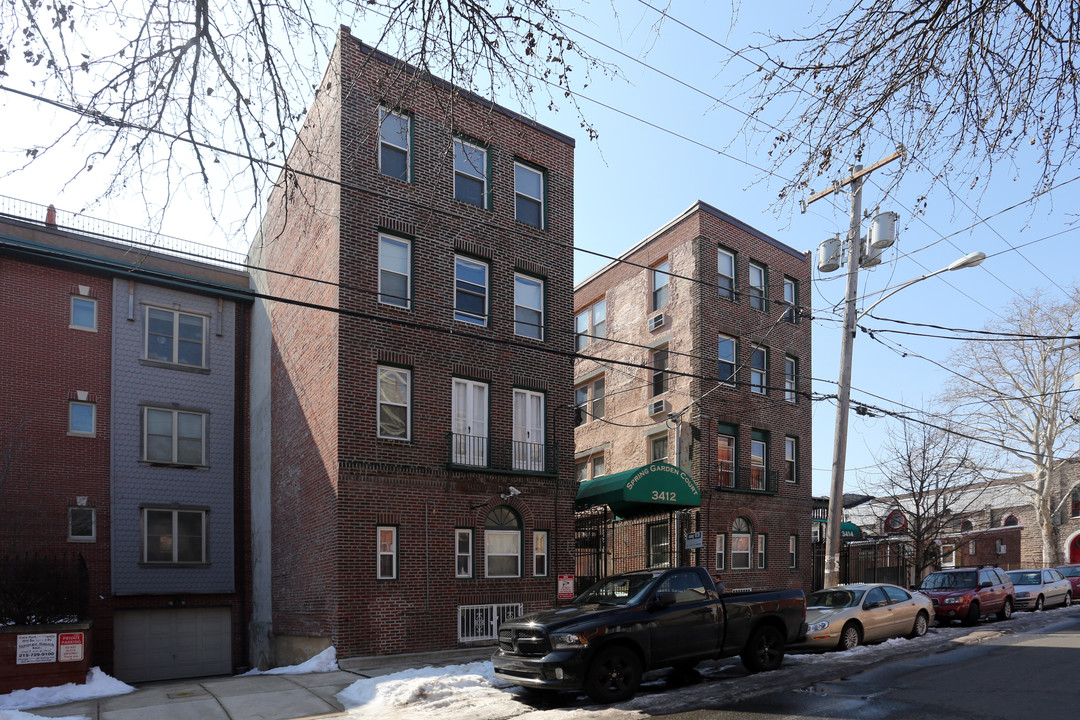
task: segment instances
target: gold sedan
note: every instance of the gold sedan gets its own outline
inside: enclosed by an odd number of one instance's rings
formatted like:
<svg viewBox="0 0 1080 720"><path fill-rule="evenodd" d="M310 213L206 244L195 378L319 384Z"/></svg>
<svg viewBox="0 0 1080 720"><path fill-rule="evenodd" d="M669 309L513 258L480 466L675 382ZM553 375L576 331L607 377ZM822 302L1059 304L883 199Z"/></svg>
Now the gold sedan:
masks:
<svg viewBox="0 0 1080 720"><path fill-rule="evenodd" d="M934 613L931 598L919 593L913 593L891 584L870 583L845 585L820 590L808 595L806 618L808 629L805 641L791 648L810 649L814 648L848 650L864 643L904 636L913 638L920 637L926 633Z"/></svg>

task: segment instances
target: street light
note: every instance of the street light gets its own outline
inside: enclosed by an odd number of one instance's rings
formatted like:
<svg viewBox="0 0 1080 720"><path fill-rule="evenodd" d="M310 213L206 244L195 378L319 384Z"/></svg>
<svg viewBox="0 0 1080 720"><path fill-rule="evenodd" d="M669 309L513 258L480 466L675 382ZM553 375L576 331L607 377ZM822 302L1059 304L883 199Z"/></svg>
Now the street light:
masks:
<svg viewBox="0 0 1080 720"><path fill-rule="evenodd" d="M841 372L839 384L831 486L827 520L827 532L825 553L824 586L829 588L839 583L839 567L840 529L842 520L844 479L851 382L853 344L857 320L863 317L884 300L902 290L926 279L948 271L978 266L987 256L982 252L970 253L941 269L915 278L900 284L877 300L855 318L855 292L859 258L859 244L856 239L852 244L841 358ZM853 237L858 238L857 226L854 219L859 215L853 211Z"/></svg>

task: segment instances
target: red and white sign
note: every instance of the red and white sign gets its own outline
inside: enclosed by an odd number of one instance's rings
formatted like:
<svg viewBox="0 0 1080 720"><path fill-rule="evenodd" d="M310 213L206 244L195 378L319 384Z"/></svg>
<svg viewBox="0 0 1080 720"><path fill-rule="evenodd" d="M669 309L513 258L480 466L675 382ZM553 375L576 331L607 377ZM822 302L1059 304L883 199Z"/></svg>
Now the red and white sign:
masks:
<svg viewBox="0 0 1080 720"><path fill-rule="evenodd" d="M63 662L83 661L84 657L84 633L80 632L73 632L71 633L60 633L58 637L58 642L59 654L58 661Z"/></svg>
<svg viewBox="0 0 1080 720"><path fill-rule="evenodd" d="M558 575L558 599L573 599L574 595L574 575Z"/></svg>

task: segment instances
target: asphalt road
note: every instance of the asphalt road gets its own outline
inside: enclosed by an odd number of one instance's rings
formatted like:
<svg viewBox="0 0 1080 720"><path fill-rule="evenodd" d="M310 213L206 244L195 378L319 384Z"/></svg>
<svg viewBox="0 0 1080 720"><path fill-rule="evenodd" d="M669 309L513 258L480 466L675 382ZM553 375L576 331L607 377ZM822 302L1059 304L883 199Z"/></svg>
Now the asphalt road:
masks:
<svg viewBox="0 0 1080 720"><path fill-rule="evenodd" d="M1073 617L1024 633L1008 634L949 652L911 657L798 688L783 689L743 700L662 717L683 720L775 720L821 718L853 720L1053 720L1078 717L1080 710L1080 619Z"/></svg>

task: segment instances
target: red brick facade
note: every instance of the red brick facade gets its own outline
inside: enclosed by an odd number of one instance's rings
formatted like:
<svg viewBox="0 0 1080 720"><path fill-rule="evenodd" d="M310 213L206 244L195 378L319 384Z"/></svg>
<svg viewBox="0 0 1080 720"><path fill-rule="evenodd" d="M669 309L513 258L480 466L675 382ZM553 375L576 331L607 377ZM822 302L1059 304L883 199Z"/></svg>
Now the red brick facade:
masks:
<svg viewBox="0 0 1080 720"><path fill-rule="evenodd" d="M301 278L267 273L268 293L341 311L271 302L273 629L276 638L322 638L344 657L454 647L462 636L491 634L460 632L459 607L477 605L521 605L526 612L555 603L557 575L570 569L572 432L570 382L573 214L573 142L477 98L410 75L397 62L365 47L345 29L290 161L293 167L322 177L290 176L271 197L260 251L268 269L292 272ZM474 471L451 467L452 389L454 378L487 384L490 468ZM559 451L543 473L507 473L499 455L514 435L513 394L516 388L543 394L546 443ZM491 509L510 506L520 525L519 578L489 578L485 569L485 524ZM453 138L464 138L488 149L490 207L454 200ZM411 419L407 439L379 439L379 367L409 370ZM487 264L489 319L485 328L454 319L456 255ZM411 131L410 178L405 182L379 172L379 107L407 114ZM411 295L408 309L379 301L380 234L410 245ZM515 159L543 170L546 189L546 226L540 230L515 220ZM544 281L544 339L538 342L515 334L515 272ZM396 531L396 574L380 580L377 528ZM456 533L471 529L472 576L456 577ZM536 531L548 532L547 574L534 577L533 537Z"/></svg>

